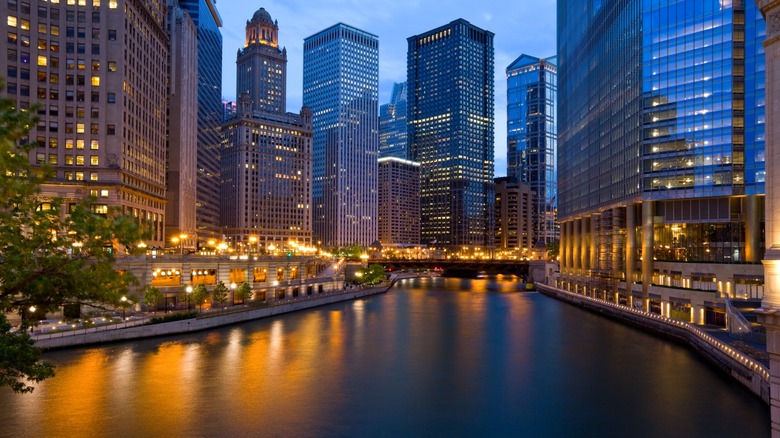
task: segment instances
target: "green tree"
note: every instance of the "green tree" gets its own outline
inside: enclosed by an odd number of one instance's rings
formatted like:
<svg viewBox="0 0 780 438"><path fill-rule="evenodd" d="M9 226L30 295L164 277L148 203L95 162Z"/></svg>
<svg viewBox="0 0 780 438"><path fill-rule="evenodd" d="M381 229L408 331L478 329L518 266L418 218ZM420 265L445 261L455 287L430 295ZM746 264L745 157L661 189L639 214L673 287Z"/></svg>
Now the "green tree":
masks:
<svg viewBox="0 0 780 438"><path fill-rule="evenodd" d="M378 264L371 264L364 270L363 281L366 283L371 285L379 283L383 281L385 277L385 269L382 265Z"/></svg>
<svg viewBox="0 0 780 438"><path fill-rule="evenodd" d="M209 296L209 292L203 284L199 284L192 290L191 296L192 302L199 306L199 309L202 313L202 307L205 303Z"/></svg>
<svg viewBox="0 0 780 438"><path fill-rule="evenodd" d="M550 259L554 260L558 257L560 249L560 241L557 239L552 241L547 244L547 254Z"/></svg>
<svg viewBox="0 0 780 438"><path fill-rule="evenodd" d="M223 307L229 296L229 291L223 281L219 281L212 292L212 296L213 302L218 304Z"/></svg>
<svg viewBox="0 0 780 438"><path fill-rule="evenodd" d="M244 282L236 288L234 294L237 301L243 302L251 298L253 294L251 288L247 282Z"/></svg>
<svg viewBox="0 0 780 438"><path fill-rule="evenodd" d="M158 288L149 285L144 288L143 302L146 306L154 312L163 301L165 297Z"/></svg>
<svg viewBox="0 0 780 438"><path fill-rule="evenodd" d="M117 306L136 279L128 272L121 276L114 268L116 252L122 248L134 248L146 236L134 218L121 215L115 210L95 209L92 197L64 209L63 199L42 196L40 185L53 175L48 166L32 165L28 162L29 152L35 145L26 141L30 127L35 126L37 106L19 111L12 100L1 98L0 105L0 312L17 312L34 305L38 316L68 305L88 304L99 307ZM0 344L3 350L0 359L0 386L9 386L16 392L28 392L33 389L21 380L37 382L54 374L52 365L38 362L39 353L29 338L22 338L6 329L0 329ZM8 324L4 317L1 325Z"/></svg>
<svg viewBox="0 0 780 438"><path fill-rule="evenodd" d="M180 290L179 295L179 300L187 305L187 309L189 310L190 306L193 301L192 295L195 290L190 286L185 286Z"/></svg>

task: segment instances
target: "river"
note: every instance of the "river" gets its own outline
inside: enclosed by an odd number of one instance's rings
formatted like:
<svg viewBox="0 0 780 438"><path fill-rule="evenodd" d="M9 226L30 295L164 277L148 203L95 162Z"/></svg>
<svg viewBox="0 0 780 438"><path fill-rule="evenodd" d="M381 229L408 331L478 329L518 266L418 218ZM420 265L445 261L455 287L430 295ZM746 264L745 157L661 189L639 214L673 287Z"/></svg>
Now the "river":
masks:
<svg viewBox="0 0 780 438"><path fill-rule="evenodd" d="M207 332L45 353L45 358L57 364L57 376L38 385L33 394L19 395L0 389L0 436L18 437L97 436L134 437L221 436L307 437L443 436L622 437L761 437L770 435L769 408L757 398L688 349L533 292L525 292L513 278L482 279L428 278L403 280L386 294L335 304Z"/></svg>

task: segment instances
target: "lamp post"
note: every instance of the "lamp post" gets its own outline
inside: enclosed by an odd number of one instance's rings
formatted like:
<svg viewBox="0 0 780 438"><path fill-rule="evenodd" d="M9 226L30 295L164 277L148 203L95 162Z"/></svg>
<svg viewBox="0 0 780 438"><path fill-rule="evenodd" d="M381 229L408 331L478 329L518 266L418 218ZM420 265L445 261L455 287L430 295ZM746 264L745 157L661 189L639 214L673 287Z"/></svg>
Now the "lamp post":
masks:
<svg viewBox="0 0 780 438"><path fill-rule="evenodd" d="M268 249L271 255L273 255L275 250L276 250L276 247L272 242L269 246L268 244Z"/></svg>
<svg viewBox="0 0 780 438"><path fill-rule="evenodd" d="M188 312L190 310L191 296L193 289L191 285L188 285L185 289L185 290L187 294L187 308Z"/></svg>
<svg viewBox="0 0 780 438"><path fill-rule="evenodd" d="M235 282L231 282L230 287L230 288L232 295L232 302L234 305L236 300L235 295L235 291L237 286Z"/></svg>
<svg viewBox="0 0 780 438"><path fill-rule="evenodd" d="M122 315L123 322L125 319L125 308L127 301L128 301L126 296L122 296L121 299L121 304L123 312L123 317Z"/></svg>
<svg viewBox="0 0 780 438"><path fill-rule="evenodd" d="M28 310L29 310L30 316L30 332L33 332L33 327L34 325L33 320L33 315L34 313L37 309L35 305L31 305Z"/></svg>
<svg viewBox="0 0 780 438"><path fill-rule="evenodd" d="M258 248L256 247L258 240L259 239L255 236L250 236L249 239L250 245L251 243L250 252L254 249L256 253L259 252Z"/></svg>

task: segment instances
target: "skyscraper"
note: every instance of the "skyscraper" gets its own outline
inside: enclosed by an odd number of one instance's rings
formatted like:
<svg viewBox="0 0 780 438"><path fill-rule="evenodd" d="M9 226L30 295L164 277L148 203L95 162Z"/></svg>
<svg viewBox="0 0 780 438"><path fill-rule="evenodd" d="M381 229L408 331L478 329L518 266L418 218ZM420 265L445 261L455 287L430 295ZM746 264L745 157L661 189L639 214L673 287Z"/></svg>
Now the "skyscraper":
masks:
<svg viewBox="0 0 780 438"><path fill-rule="evenodd" d="M379 137L379 158L394 157L405 159L408 157L407 144L407 93L406 82L394 84L390 102L380 106Z"/></svg>
<svg viewBox="0 0 780 438"><path fill-rule="evenodd" d="M379 159L379 213L378 217L379 241L383 246L394 245L418 245L420 240L419 163L395 157L385 157Z"/></svg>
<svg viewBox="0 0 780 438"><path fill-rule="evenodd" d="M546 245L559 237L556 221L557 169L557 139L556 118L557 70L555 57L541 59L523 54L506 68L507 82L507 134L508 138L507 175L517 181L529 184L534 194L533 207L531 212L534 241L531 246L541 243Z"/></svg>
<svg viewBox="0 0 780 438"><path fill-rule="evenodd" d="M494 62L493 33L480 29L461 18L448 24L419 35L408 38L407 82L408 88L408 141L411 160L421 163L421 243L437 246L493 246L494 182Z"/></svg>
<svg viewBox="0 0 780 438"><path fill-rule="evenodd" d="M535 238L533 226L533 204L535 196L529 184L524 182L519 182L512 177L495 178L495 216L496 224L495 245L497 249L512 250L515 255L529 257Z"/></svg>
<svg viewBox="0 0 780 438"><path fill-rule="evenodd" d="M189 14L180 7L177 0L168 0L168 32L170 43L169 80L169 97L166 175L165 233L169 242L174 235L180 249L194 247L197 241L196 220L197 165L198 81L197 69L198 55L197 29Z"/></svg>
<svg viewBox="0 0 780 438"><path fill-rule="evenodd" d="M279 49L278 34L278 23L272 20L270 15L264 8L260 8L246 24L246 35L244 48L238 50L237 65L237 96L249 92L253 110L282 114L286 112L286 75L287 55L286 48Z"/></svg>
<svg viewBox="0 0 780 438"><path fill-rule="evenodd" d="M222 92L222 36L220 30L222 22L214 0L178 0L182 8L186 9L197 28L198 50L198 63L197 67L198 87L197 168L196 222L198 243L201 247L209 240L220 236L220 155L221 139L220 130L224 109L221 102Z"/></svg>
<svg viewBox="0 0 780 438"><path fill-rule="evenodd" d="M303 103L312 109L314 128L314 178L313 191L315 239L328 246L341 246L353 244L369 245L377 239L377 215L378 101L378 37L369 33L342 23L339 23L304 39Z"/></svg>
<svg viewBox="0 0 780 438"><path fill-rule="evenodd" d="M225 121L222 130L224 140L221 160L222 194L222 223L225 236L238 250L248 252L274 247L293 251L299 246L312 246L312 231L311 187L312 181L312 113L306 106L297 114L278 112L285 105L277 101L279 96L284 96L286 84L281 83L279 87L269 87L248 80L250 89L240 94L237 113ZM237 81L242 84L242 78L270 59L272 64L276 62L277 32L278 28L268 12L261 7L246 25L247 45L237 56ZM274 71L285 71L286 58L280 66L275 64ZM260 109L255 105L254 98L261 99Z"/></svg>
<svg viewBox="0 0 780 438"><path fill-rule="evenodd" d="M761 44L766 28L754 2L728 2L612 0L584 5L558 1L559 119L559 212L562 223L562 287L641 306L656 312L699 323L719 321L723 313L713 303L713 295L699 290L715 290L734 299L759 299L763 289L762 256L764 172L764 59Z"/></svg>
<svg viewBox="0 0 780 438"><path fill-rule="evenodd" d="M52 179L42 187L42 197L63 197L66 203L92 195L97 199L93 207L96 212L105 212L110 207L116 207L138 218L153 233L147 245L163 245L166 187L166 111L169 52L165 24L166 3L162 0L139 2L116 0L97 3L73 2L36 2L32 9L29 2L1 2L0 9L4 24L6 55L0 62L0 70L8 78L4 94L17 102L17 108L26 108L39 101L39 122L30 132L29 140L38 143L29 156L37 164L49 164L55 173Z"/></svg>

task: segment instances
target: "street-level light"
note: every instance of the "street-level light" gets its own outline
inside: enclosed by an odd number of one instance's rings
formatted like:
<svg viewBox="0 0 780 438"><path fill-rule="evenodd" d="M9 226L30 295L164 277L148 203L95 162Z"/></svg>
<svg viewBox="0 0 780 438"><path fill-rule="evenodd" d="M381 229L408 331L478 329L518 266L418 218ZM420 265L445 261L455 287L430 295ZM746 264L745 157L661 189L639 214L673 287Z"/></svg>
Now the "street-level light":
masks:
<svg viewBox="0 0 780 438"><path fill-rule="evenodd" d="M255 249L255 252L259 252L259 251L256 247L257 241L258 243L258 238L255 236L250 236L249 239L250 245L251 243L250 251L251 253L251 249Z"/></svg>
<svg viewBox="0 0 780 438"><path fill-rule="evenodd" d="M233 305L235 304L236 300L235 295L235 291L237 286L235 282L231 282L230 287L232 293Z"/></svg>
<svg viewBox="0 0 780 438"><path fill-rule="evenodd" d="M191 298L190 294L192 293L193 289L191 285L188 285L185 289L185 290L188 295L187 299L187 303L188 307L187 306L188 312L190 309Z"/></svg>
<svg viewBox="0 0 780 438"><path fill-rule="evenodd" d="M126 304L125 304L128 300L126 296L122 296L121 298L123 313L123 322L125 319L125 308Z"/></svg>

